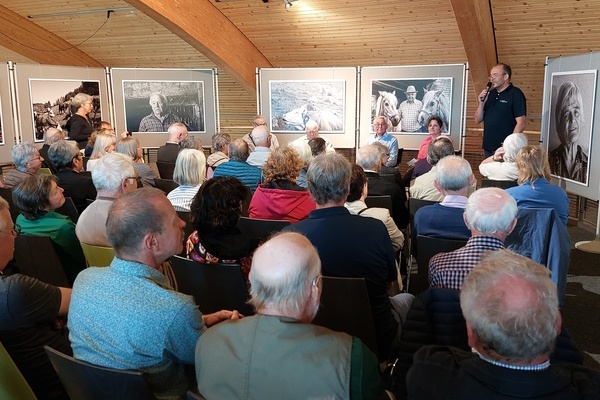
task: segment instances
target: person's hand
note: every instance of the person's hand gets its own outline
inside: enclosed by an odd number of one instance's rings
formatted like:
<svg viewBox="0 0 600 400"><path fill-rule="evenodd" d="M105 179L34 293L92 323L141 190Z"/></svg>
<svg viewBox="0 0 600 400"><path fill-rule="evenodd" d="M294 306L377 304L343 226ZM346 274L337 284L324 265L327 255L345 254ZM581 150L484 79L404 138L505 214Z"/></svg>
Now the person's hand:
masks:
<svg viewBox="0 0 600 400"><path fill-rule="evenodd" d="M483 89L478 97L479 104L481 105L485 101L487 96L489 92L487 88L486 88L484 89Z"/></svg>
<svg viewBox="0 0 600 400"><path fill-rule="evenodd" d="M243 315L236 310L231 311L229 310L222 310L215 313L210 314L206 314L203 316L204 322L207 327L210 327L216 324L225 320L237 320L243 318Z"/></svg>
<svg viewBox="0 0 600 400"><path fill-rule="evenodd" d="M496 161L503 161L503 157L505 153L505 151L503 147L499 147L495 152L493 156L493 160Z"/></svg>

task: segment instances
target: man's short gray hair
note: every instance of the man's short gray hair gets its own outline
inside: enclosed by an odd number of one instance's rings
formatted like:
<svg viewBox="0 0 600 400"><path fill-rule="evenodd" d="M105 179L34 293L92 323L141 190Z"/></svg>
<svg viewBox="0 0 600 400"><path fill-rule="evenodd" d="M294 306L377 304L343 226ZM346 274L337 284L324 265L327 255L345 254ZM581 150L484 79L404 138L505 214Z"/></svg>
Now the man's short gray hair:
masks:
<svg viewBox="0 0 600 400"><path fill-rule="evenodd" d="M345 201L349 191L352 167L349 161L340 154L321 154L312 161L308 169L307 176L307 183L309 192L311 196L317 204L322 205L332 201L337 203Z"/></svg>
<svg viewBox="0 0 600 400"><path fill-rule="evenodd" d="M226 133L217 133L212 136L212 147L215 152L223 151L223 147L226 147L231 143L232 139L230 135Z"/></svg>
<svg viewBox="0 0 600 400"><path fill-rule="evenodd" d="M442 188L447 191L457 191L468 188L472 183L472 179L473 173L470 165L468 161L461 157L452 155L443 158L437 163L435 174L435 179Z"/></svg>
<svg viewBox="0 0 600 400"><path fill-rule="evenodd" d="M109 153L98 160L91 173L94 185L98 191L106 191L114 194L120 190L122 181L126 178L134 177L136 175L132 159L124 154L116 153Z"/></svg>
<svg viewBox="0 0 600 400"><path fill-rule="evenodd" d="M25 172L26 170L26 164L34 157L39 154L38 150L36 146L30 142L22 142L22 143L14 145L11 150L11 154L12 160L18 170Z"/></svg>
<svg viewBox="0 0 600 400"><path fill-rule="evenodd" d="M249 156L249 148L247 143L242 139L238 138L229 143L228 148L228 155L230 160L237 161L241 161L245 162Z"/></svg>
<svg viewBox="0 0 600 400"><path fill-rule="evenodd" d="M49 147L48 152L48 156L53 165L55 166L58 171L66 170L72 168L72 163L74 158L78 156L80 152L77 146L74 142L70 142L61 140L54 143Z"/></svg>
<svg viewBox="0 0 600 400"><path fill-rule="evenodd" d="M503 147L505 152L503 158L505 162L516 162L516 158L519 150L528 144L528 140L526 135L522 133L513 133L506 137L503 143Z"/></svg>
<svg viewBox="0 0 600 400"><path fill-rule="evenodd" d="M357 153L356 158L356 164L360 166L366 170L378 171L381 164L381 154L379 150L376 146L372 145L368 145L360 148Z"/></svg>
<svg viewBox="0 0 600 400"><path fill-rule="evenodd" d="M444 136L440 136L432 141L429 145L427 151L427 159L429 163L433 166L437 164L441 159L447 156L454 154L454 149L453 145L451 141L448 137Z"/></svg>
<svg viewBox="0 0 600 400"><path fill-rule="evenodd" d="M45 131L44 136L44 143L48 145L50 145L58 141L63 140L65 139L65 135L64 132L56 128L52 127L50 127Z"/></svg>
<svg viewBox="0 0 600 400"><path fill-rule="evenodd" d="M557 333L559 312L557 290L556 286L549 277L549 270L528 258L516 254L508 250L497 250L483 255L480 262L468 275L464 280L460 294L461 308L466 321L473 330L484 349L512 362L529 362L543 355L549 355L553 350ZM515 285L523 289L515 296L510 288Z"/></svg>
<svg viewBox="0 0 600 400"><path fill-rule="evenodd" d="M478 189L469 197L465 211L465 215L467 226L481 232L488 233L492 233L509 232L518 211L516 202L512 196L502 189L489 187Z"/></svg>

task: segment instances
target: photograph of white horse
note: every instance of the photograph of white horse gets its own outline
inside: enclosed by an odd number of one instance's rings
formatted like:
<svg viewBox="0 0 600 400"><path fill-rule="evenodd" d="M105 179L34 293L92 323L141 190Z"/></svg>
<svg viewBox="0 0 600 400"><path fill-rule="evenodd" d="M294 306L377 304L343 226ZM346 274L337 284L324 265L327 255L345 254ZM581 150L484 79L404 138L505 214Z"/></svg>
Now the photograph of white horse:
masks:
<svg viewBox="0 0 600 400"><path fill-rule="evenodd" d="M411 78L407 79L372 80L371 87L371 121L378 116L384 116L389 120L388 132L401 132L401 122L399 110L401 103L407 100L406 91L409 86L415 87L417 92L416 99L423 104L417 118L420 127L416 133L427 133L426 121L433 116L437 116L443 120L442 132L447 133L451 120L452 78Z"/></svg>
<svg viewBox="0 0 600 400"><path fill-rule="evenodd" d="M319 126L319 131L323 133L344 133L345 80L334 80L332 81L271 81L269 86L271 123L270 130L274 132L293 132L304 131L307 122L313 119Z"/></svg>

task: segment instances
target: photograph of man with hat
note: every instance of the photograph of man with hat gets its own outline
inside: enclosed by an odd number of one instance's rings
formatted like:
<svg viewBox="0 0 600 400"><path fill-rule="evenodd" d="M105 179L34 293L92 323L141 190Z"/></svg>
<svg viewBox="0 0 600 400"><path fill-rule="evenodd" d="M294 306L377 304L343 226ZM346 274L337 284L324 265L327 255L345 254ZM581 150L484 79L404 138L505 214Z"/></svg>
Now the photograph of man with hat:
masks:
<svg viewBox="0 0 600 400"><path fill-rule="evenodd" d="M407 100L402 102L399 107L399 111L401 122L401 132L418 132L422 126L418 121L418 115L422 107L422 102L416 99L417 92L414 85L409 85L405 92Z"/></svg>

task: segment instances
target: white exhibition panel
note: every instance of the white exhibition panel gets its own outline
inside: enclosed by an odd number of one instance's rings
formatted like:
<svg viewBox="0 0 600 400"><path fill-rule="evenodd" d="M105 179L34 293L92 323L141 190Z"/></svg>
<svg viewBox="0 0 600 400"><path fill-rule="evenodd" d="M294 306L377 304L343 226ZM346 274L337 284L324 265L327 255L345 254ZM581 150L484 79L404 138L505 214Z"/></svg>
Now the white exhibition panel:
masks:
<svg viewBox="0 0 600 400"><path fill-rule="evenodd" d="M13 103L10 88L10 74L9 72L10 64L7 63L6 67L0 71L0 128L2 135L2 140L0 140L0 163L12 163L11 150L15 142L15 126L12 108Z"/></svg>

